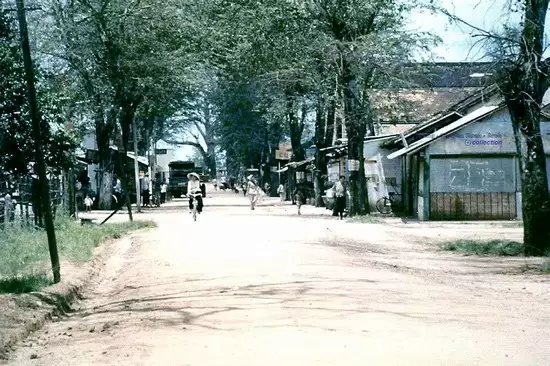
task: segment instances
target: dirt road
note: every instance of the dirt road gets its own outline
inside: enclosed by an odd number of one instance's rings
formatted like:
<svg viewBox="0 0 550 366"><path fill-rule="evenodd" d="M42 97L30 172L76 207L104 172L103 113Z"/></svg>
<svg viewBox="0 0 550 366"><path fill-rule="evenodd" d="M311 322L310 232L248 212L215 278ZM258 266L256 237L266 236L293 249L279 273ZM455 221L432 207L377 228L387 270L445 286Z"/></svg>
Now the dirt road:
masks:
<svg viewBox="0 0 550 366"><path fill-rule="evenodd" d="M296 216L293 207L260 206L254 212L246 208L244 199L227 192L209 200L205 211L195 224L187 212L172 205L154 214L141 214L157 220L159 229L134 235L131 241L120 241L116 254L107 264L104 275L73 314L48 326L20 345L8 365L263 365L550 365L550 298L548 276L503 273L522 264L520 260L473 259L438 252L425 243L426 237L439 235L442 229L411 225L353 224L318 216L319 211L305 208L303 217ZM484 235L480 228L472 227L470 235ZM486 228L489 234L504 229ZM516 229L506 235L517 235Z"/></svg>

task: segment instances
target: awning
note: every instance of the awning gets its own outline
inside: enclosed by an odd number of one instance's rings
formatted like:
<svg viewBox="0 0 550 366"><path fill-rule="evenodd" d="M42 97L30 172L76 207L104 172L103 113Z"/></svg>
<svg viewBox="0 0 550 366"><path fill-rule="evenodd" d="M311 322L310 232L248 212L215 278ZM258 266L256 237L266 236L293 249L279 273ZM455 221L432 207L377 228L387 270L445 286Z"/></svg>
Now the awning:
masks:
<svg viewBox="0 0 550 366"><path fill-rule="evenodd" d="M148 166L149 166L148 159L145 157L138 156L137 159L138 163ZM127 156L130 158L135 160L135 155L133 153L129 152L127 152Z"/></svg>
<svg viewBox="0 0 550 366"><path fill-rule="evenodd" d="M314 157L310 157L305 160L297 162L292 162L285 165L285 167L296 168L312 162L316 159Z"/></svg>
<svg viewBox="0 0 550 366"><path fill-rule="evenodd" d="M282 173L288 171L289 168L288 167L284 167L284 168L277 170L276 169L276 173Z"/></svg>
<svg viewBox="0 0 550 366"><path fill-rule="evenodd" d="M397 137L400 134L396 134L395 133L391 134L378 135L370 136L365 136L364 138L364 142L374 141L379 140L383 140ZM341 139L339 140L343 142L341 144L335 145L328 147L320 149L320 151L326 151L328 152L338 150L346 150L348 146L347 144L348 140L349 139Z"/></svg>
<svg viewBox="0 0 550 366"><path fill-rule="evenodd" d="M478 109L454 122L415 142L410 145L399 150L387 156L388 159L393 159L404 155L408 155L416 152L433 142L464 127L468 124L480 119L492 113L496 110L503 107L503 105L498 105L496 106L485 106Z"/></svg>

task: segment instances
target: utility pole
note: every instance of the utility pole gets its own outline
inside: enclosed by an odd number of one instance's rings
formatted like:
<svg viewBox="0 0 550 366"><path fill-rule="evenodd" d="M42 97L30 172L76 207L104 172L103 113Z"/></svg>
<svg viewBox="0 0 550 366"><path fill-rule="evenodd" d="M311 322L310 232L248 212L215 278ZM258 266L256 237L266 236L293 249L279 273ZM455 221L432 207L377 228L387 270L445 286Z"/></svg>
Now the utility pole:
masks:
<svg viewBox="0 0 550 366"><path fill-rule="evenodd" d="M36 157L37 173L39 178L40 198L43 210L53 273L54 283L59 283L61 279L59 258L58 253L54 226L51 208L49 187L46 174L46 170L42 145L41 140L41 120L37 105L34 74L30 50L27 25L24 4L24 0L16 0L20 34L24 65L27 82L30 111L32 122L32 128L34 140Z"/></svg>
<svg viewBox="0 0 550 366"><path fill-rule="evenodd" d="M134 158L135 181L136 200L137 212L141 214L141 207L140 200L141 198L139 172L138 154L137 131L135 118L132 125L133 138L134 154L135 160Z"/></svg>

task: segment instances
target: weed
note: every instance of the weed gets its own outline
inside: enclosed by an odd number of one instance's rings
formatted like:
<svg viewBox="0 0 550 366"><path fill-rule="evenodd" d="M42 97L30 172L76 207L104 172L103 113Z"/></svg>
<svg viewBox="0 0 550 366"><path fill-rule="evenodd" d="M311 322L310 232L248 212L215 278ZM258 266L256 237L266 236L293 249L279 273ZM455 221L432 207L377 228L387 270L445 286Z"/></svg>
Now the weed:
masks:
<svg viewBox="0 0 550 366"><path fill-rule="evenodd" d="M12 229L0 233L0 249L2 253L0 257L0 292L9 291L1 289L12 289L16 292L29 292L38 287L42 287L48 284L43 277L34 273L43 273L49 260L49 256L46 232L42 230L24 229ZM55 224L59 255L61 260L68 260L82 262L92 259L94 248L110 238L119 238L131 231L154 227L154 223L149 221L143 222L138 221L101 225L83 225L71 219L63 217L58 219Z"/></svg>
<svg viewBox="0 0 550 366"><path fill-rule="evenodd" d="M376 224L383 223L384 221L381 217L373 215L365 215L363 216L354 216L348 219L349 224L350 223L365 223Z"/></svg>
<svg viewBox="0 0 550 366"><path fill-rule="evenodd" d="M453 251L467 254L480 255L511 256L522 256L524 251L524 247L522 243L506 240L490 240L486 241L480 240L457 240L455 241L446 242L441 244L441 249L448 251Z"/></svg>
<svg viewBox="0 0 550 366"><path fill-rule="evenodd" d="M29 274L31 275L15 276L3 279L0 279L0 293L8 293L19 294L32 292L37 291L44 287L46 287L54 283L53 281L45 275L37 274Z"/></svg>

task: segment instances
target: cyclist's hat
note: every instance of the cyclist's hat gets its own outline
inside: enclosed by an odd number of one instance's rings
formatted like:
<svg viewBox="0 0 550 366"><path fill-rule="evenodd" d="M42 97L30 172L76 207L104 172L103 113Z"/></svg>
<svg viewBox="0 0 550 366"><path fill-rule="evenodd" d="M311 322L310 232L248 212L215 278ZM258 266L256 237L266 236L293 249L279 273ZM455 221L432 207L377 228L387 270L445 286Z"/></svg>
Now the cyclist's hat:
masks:
<svg viewBox="0 0 550 366"><path fill-rule="evenodd" d="M197 180L200 180L200 178L198 174L193 172L191 174L190 172L187 176L189 180L192 177L190 176L194 176Z"/></svg>

